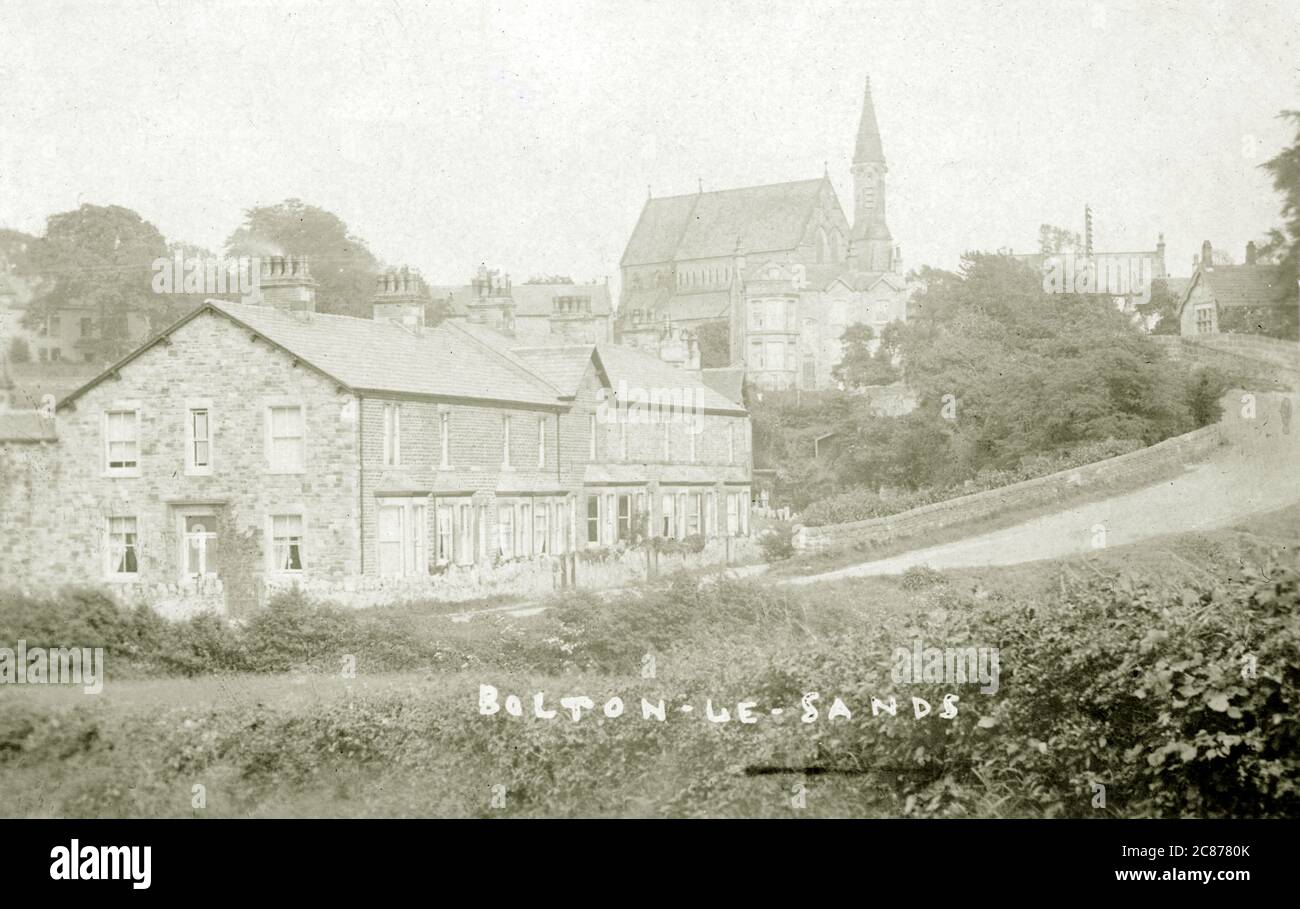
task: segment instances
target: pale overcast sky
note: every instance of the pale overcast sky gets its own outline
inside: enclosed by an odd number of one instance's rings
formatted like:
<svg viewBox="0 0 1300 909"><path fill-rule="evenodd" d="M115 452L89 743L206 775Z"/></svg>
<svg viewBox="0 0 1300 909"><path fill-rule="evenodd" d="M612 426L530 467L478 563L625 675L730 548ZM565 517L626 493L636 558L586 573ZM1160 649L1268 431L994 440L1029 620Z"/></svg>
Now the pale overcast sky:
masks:
<svg viewBox="0 0 1300 909"><path fill-rule="evenodd" d="M1140 2L1049 0L956 3L765 0L761 2L438 2L62 2L7 0L0 7L0 225L40 234L47 216L88 202L132 207L167 235L218 250L247 207L298 197L340 215L386 264L415 264L436 282L465 281L481 260L523 277L544 271L615 279L617 263L646 196L722 188L818 177L827 165L848 211L849 166L865 74L870 74L889 171L888 215L906 265L953 266L966 248L1033 250L1041 222L1079 229L1085 201L1093 206L1097 250L1149 250L1163 230L1172 273L1183 275L1206 237L1241 260L1244 244L1279 222L1279 200L1259 165L1290 140L1278 111L1300 107L1300 2Z"/></svg>

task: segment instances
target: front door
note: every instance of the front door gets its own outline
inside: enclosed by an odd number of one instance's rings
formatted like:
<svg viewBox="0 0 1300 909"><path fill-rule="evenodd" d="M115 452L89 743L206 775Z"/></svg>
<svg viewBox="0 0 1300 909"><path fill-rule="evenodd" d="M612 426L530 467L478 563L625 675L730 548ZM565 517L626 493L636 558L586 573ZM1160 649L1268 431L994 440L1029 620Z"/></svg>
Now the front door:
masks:
<svg viewBox="0 0 1300 909"><path fill-rule="evenodd" d="M219 577L220 553L217 529L217 517L215 511L188 511L179 515L181 542L181 576L183 580Z"/></svg>

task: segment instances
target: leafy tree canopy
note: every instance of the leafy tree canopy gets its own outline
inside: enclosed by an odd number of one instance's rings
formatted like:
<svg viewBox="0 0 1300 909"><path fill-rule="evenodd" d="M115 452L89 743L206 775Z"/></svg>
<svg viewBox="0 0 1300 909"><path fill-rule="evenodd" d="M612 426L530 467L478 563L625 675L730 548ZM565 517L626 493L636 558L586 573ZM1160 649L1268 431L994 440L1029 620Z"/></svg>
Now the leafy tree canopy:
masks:
<svg viewBox="0 0 1300 909"><path fill-rule="evenodd" d="M32 328L42 325L50 315L67 308L83 308L95 322L95 333L82 340L82 352L98 360L111 360L128 353L136 340L131 331L131 317L147 319L149 330L159 329L177 316L180 303L152 292L153 262L167 255L167 244L157 228L130 209L120 206L98 206L86 204L75 210L49 216L45 234L29 246L26 258L19 263L19 274L39 285L24 320Z"/></svg>
<svg viewBox="0 0 1300 909"><path fill-rule="evenodd" d="M871 342L874 338L874 331L866 324L853 324L846 328L841 338L843 349L843 360L832 369L832 377L838 382L842 382L846 387L855 388L890 384L898 380L899 376L891 361L892 348L883 338L873 351Z"/></svg>
<svg viewBox="0 0 1300 909"><path fill-rule="evenodd" d="M1284 262L1295 271L1300 271L1300 110L1286 110L1278 116L1292 122L1296 129L1296 135L1291 145L1261 166L1272 176L1275 189L1281 194L1283 200L1281 211L1284 223L1282 228L1272 230L1264 250L1265 254L1280 253Z"/></svg>
<svg viewBox="0 0 1300 909"><path fill-rule="evenodd" d="M365 242L352 234L342 220L330 212L297 199L289 199L276 205L251 208L244 212L244 223L226 239L225 252L227 256L307 255L312 277L317 281L316 308L322 312L369 318L379 264Z"/></svg>

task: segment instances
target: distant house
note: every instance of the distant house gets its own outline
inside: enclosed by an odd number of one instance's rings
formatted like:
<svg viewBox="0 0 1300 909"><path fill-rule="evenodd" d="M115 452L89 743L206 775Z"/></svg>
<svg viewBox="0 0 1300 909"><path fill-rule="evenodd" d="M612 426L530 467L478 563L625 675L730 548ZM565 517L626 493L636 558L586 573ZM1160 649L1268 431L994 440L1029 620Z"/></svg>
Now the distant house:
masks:
<svg viewBox="0 0 1300 909"><path fill-rule="evenodd" d="M611 294L607 281L584 283L568 282L514 283L508 274L481 266L469 285L434 286L429 288L434 300L446 305L453 320L482 325L523 338L544 339L551 338L584 343L607 343L613 339L613 315Z"/></svg>
<svg viewBox="0 0 1300 909"><path fill-rule="evenodd" d="M1107 298L1122 312L1128 315L1146 331L1154 330L1160 318L1148 311L1147 305L1153 295L1173 294L1183 279L1169 278L1166 268L1166 245L1163 234L1159 234L1154 248L1149 250L1097 252L1066 250L1053 253L1011 254L1013 258L1048 276L1054 274L1066 289ZM1086 290L1079 289L1086 269L1089 283Z"/></svg>
<svg viewBox="0 0 1300 909"><path fill-rule="evenodd" d="M1245 265L1214 265L1211 244L1207 239L1195 270L1178 302L1177 315L1181 335L1188 336L1228 333L1258 334L1290 338L1297 338L1297 318L1300 314L1300 293L1295 274L1285 266L1258 261L1254 243L1247 244Z"/></svg>
<svg viewBox="0 0 1300 909"><path fill-rule="evenodd" d="M42 409L50 410L55 402L89 380L102 368L91 363L71 362L37 362L21 363L7 362L0 355L0 411L34 411Z"/></svg>
<svg viewBox="0 0 1300 909"><path fill-rule="evenodd" d="M26 344L35 363L91 363L97 360L93 349L102 329L100 309L96 306L69 303L48 314L36 326L28 327L24 322L37 290L33 282L25 280L10 272L10 265L0 256L0 355L7 355L12 338L21 338ZM120 329L122 335L135 341L141 340L149 333L149 322L145 314L132 312L122 317Z"/></svg>

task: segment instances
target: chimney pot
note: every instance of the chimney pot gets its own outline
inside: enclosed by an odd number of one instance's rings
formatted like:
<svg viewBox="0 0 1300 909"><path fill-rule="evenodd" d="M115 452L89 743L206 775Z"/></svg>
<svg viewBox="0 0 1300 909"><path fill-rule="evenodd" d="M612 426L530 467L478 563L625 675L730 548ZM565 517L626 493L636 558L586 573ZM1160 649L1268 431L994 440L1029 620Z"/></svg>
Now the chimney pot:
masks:
<svg viewBox="0 0 1300 909"><path fill-rule="evenodd" d="M1202 245L1201 258L1201 264L1203 268L1208 268L1212 267L1212 247L1209 240L1205 240Z"/></svg>
<svg viewBox="0 0 1300 909"><path fill-rule="evenodd" d="M1257 254L1256 244L1252 241L1249 241L1246 246L1245 258L1246 264L1251 265L1256 264Z"/></svg>

